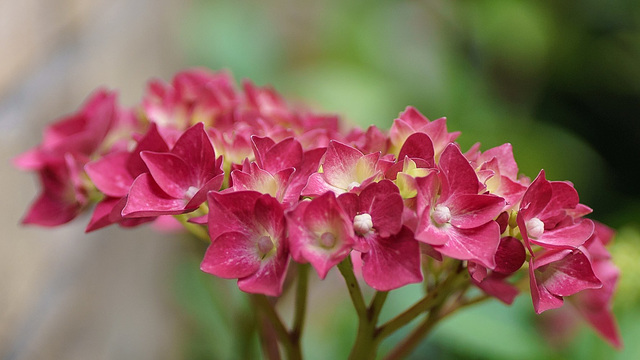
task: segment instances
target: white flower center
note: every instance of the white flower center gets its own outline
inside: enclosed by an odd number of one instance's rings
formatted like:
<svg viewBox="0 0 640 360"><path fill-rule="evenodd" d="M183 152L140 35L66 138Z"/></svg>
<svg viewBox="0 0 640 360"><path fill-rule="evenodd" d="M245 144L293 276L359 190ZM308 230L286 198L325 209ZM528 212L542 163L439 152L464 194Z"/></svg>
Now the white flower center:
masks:
<svg viewBox="0 0 640 360"><path fill-rule="evenodd" d="M528 236L534 238L539 238L544 232L544 224L540 219L536 218L531 218L533 219L528 220L525 224Z"/></svg>
<svg viewBox="0 0 640 360"><path fill-rule="evenodd" d="M361 184L357 182L352 182L348 185L347 190L350 191L354 188L360 186Z"/></svg>
<svg viewBox="0 0 640 360"><path fill-rule="evenodd" d="M452 216L451 215L450 209L448 207L441 204L437 204L431 215L432 219L438 224L441 225L450 222Z"/></svg>
<svg viewBox="0 0 640 360"><path fill-rule="evenodd" d="M370 215L366 213L362 214L356 215L354 219L354 229L358 234L362 235L366 235L373 230L373 226L372 219Z"/></svg>

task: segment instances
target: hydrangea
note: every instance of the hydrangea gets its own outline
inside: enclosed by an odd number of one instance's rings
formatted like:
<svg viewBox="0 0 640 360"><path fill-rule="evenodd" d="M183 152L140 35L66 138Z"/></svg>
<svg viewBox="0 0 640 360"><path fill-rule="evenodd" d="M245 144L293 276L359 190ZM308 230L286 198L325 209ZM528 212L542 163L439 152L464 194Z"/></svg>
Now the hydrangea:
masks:
<svg viewBox="0 0 640 360"><path fill-rule="evenodd" d="M374 127L349 129L335 116L317 114L304 107L291 107L277 92L245 81L241 89L236 88L230 75L196 68L177 74L170 83L152 80L140 105L129 110L118 106L115 93L99 89L76 113L60 119L46 129L41 144L14 159L15 166L38 174L42 191L28 210L23 223L54 227L68 222L95 204L87 232L114 224L130 227L171 215L187 216L190 231L207 235L210 244L201 264L202 271L224 278L238 279L238 287L244 292L275 297L282 295L290 263L311 264L322 280L336 266L340 268L360 317L361 331L351 356L374 353L379 340L423 313L451 312L474 300L467 297L466 290L471 285L509 305L528 282L534 309L538 313L562 306L566 297L604 338L616 346L621 345L610 303L619 276L604 245L611 240L612 230L586 217L592 210L581 203L571 182L547 180L543 169L533 181L520 174L509 143L482 152L478 143L464 153L455 140L461 133L448 131L445 117L432 122L413 107L406 108L387 131ZM377 317L387 292L412 283L425 283L425 298L390 322L377 326ZM354 272L378 294L366 310ZM299 349L299 343L284 335L279 338L287 349ZM365 350L369 334L371 350Z"/></svg>

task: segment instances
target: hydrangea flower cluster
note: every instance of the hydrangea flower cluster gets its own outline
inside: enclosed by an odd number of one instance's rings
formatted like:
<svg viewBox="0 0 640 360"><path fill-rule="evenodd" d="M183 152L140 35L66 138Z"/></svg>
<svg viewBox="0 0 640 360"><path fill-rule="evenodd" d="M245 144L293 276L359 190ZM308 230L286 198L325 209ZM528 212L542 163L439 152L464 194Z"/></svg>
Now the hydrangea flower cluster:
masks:
<svg viewBox="0 0 640 360"><path fill-rule="evenodd" d="M605 247L613 235L612 229L584 217L592 210L579 202L578 194L570 182L547 180L543 170L532 180L520 174L509 143L481 152L479 144L464 152L455 141L460 133L448 131L445 117L431 121L413 107L406 107L387 132L375 127L346 129L336 116L318 115L303 107L290 106L272 89L258 87L246 80L239 91L228 73L194 69L177 74L171 83L152 80L140 105L129 110L118 105L114 91L97 90L76 113L56 121L45 130L41 144L14 159L16 167L38 173L42 191L24 217L23 223L54 227L68 222L95 203L87 232L114 224L129 227L178 215L189 228L207 232L211 242L200 267L203 271L224 278L237 279L241 291L279 297L291 261L312 266L322 280L332 268L347 261L370 287L382 293L413 283L425 282L436 273L431 265L450 261L465 268L466 282L509 305L520 291L522 279L528 280L535 311L539 313L562 306L566 296L605 339L620 347L620 339L611 310L611 298L619 275Z"/></svg>

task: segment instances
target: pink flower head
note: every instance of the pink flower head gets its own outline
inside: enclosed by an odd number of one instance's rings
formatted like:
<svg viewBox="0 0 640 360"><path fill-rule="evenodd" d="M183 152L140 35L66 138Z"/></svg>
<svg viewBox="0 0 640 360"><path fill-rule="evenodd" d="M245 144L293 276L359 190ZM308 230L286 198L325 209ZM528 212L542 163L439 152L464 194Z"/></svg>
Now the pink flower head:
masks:
<svg viewBox="0 0 640 360"><path fill-rule="evenodd" d="M610 255L603 246L609 242L613 236L613 231L602 224L596 222L595 230L592 236L587 242L585 246L591 256L593 269L595 274L602 283L602 287L598 289L587 289L576 294L568 298L586 321L603 337L610 343L617 348L622 348L622 342L616 321L612 311L612 303L613 297L617 284L620 272L610 259Z"/></svg>
<svg viewBox="0 0 640 360"><path fill-rule="evenodd" d="M430 121L416 109L414 107L408 106L403 113L401 113L398 119L395 119L389 133L390 140L392 145L395 149L399 149L408 137L417 132L421 132L427 134L430 138L433 145L435 158L438 159L448 144L453 142L459 136L459 132L448 133L446 125L446 118L441 118L434 121Z"/></svg>
<svg viewBox="0 0 640 360"><path fill-rule="evenodd" d="M237 101L232 79L230 75L224 72L214 73L202 68L196 68L181 72L174 76L170 85L158 80L154 80L149 83L147 93L143 101L143 108L148 119L158 125L162 133L173 130L182 131L193 124L203 121L210 125L222 129L230 126L232 119L232 110Z"/></svg>
<svg viewBox="0 0 640 360"><path fill-rule="evenodd" d="M592 235L594 228L593 221L586 219L575 219L569 216L569 211L576 208L579 204L578 194L571 184L565 182L555 181L551 182L546 180L544 170L541 170L540 174L531 184L523 196L521 201L517 218L517 223L526 245L530 248L531 243L550 249L576 248L584 244L587 239Z"/></svg>
<svg viewBox="0 0 640 360"><path fill-rule="evenodd" d="M496 267L490 271L481 265L473 262L469 262L468 267L471 277L471 281L486 293L494 297L507 304L511 304L520 291L508 282L507 278L521 268L526 259L526 252L522 242L513 237L507 236L501 238L495 257Z"/></svg>
<svg viewBox="0 0 640 360"><path fill-rule="evenodd" d="M352 147L336 141L331 141L322 161L322 172L315 173L310 176L307 185L302 191L302 196L318 196L330 191L337 195L354 190L354 191L371 183L381 179L383 175L382 170L378 167L379 153L374 153L365 155L358 150Z"/></svg>
<svg viewBox="0 0 640 360"><path fill-rule="evenodd" d="M442 254L461 260L473 260L492 270L496 265L494 257L500 242L500 227L494 220L500 213L504 205L504 200L498 196L487 194L478 194L480 186L474 170L456 145L451 144L443 151L439 164L440 172L416 179L418 186L417 206L419 219L416 231L416 239L431 245Z"/></svg>
<svg viewBox="0 0 640 360"><path fill-rule="evenodd" d="M88 203L86 186L81 179L81 163L85 161L79 161L69 153L66 153L61 161L55 162L50 162L39 170L38 173L42 189L41 193L31 205L22 221L25 224L31 224L50 227L60 225L68 222L74 219Z"/></svg>
<svg viewBox="0 0 640 360"><path fill-rule="evenodd" d="M281 294L288 263L288 247L286 239L286 224L283 209L279 202L270 196L251 191L240 191L223 194L211 191L208 195L210 210L208 217L209 232L211 241L201 264L202 271L224 278L237 278L239 288L246 292L277 296Z"/></svg>
<svg viewBox="0 0 640 360"><path fill-rule="evenodd" d="M602 283L594 273L590 259L585 255L586 249L582 247L578 249L566 249L545 251L531 258L529 268L531 294L535 311L539 314L547 310L561 307L563 303L563 297L572 295L586 289L597 289L602 287Z"/></svg>
<svg viewBox="0 0 640 360"><path fill-rule="evenodd" d="M216 159L214 150L201 122L186 130L178 140L170 152L161 153L144 151L141 156L149 171L138 176L133 183L129 192L126 205L122 211L124 217L142 217L186 213L194 210L205 201L207 192L220 189L224 176L221 168L222 158Z"/></svg>
<svg viewBox="0 0 640 360"><path fill-rule="evenodd" d="M301 201L295 209L287 213L291 254L294 260L301 263L309 262L316 270L321 279L325 278L329 270L347 257L355 243L355 237L352 220L338 203L333 192L328 192L310 201Z"/></svg>
<svg viewBox="0 0 640 360"><path fill-rule="evenodd" d="M266 137L259 137L253 136L252 141L256 162L249 165L244 165L242 170L237 170L232 173L233 189L252 189L264 193L270 193L289 208L297 203L302 189L306 184L309 176L318 169L320 160L326 149L315 149L304 152L299 142L292 138L285 139L278 143Z"/></svg>
<svg viewBox="0 0 640 360"><path fill-rule="evenodd" d="M85 172L99 191L107 196L97 204L92 217L86 229L87 233L118 222L122 226L134 226L154 219L152 218L123 219L121 212L126 204L126 198L135 178L144 173L148 174L149 170L142 159L140 154L144 151L168 152L169 148L157 129L156 124L152 123L144 136L140 138L132 152L120 151L114 152L85 165Z"/></svg>
<svg viewBox="0 0 640 360"><path fill-rule="evenodd" d="M518 167L513 156L512 145L507 143L488 150L484 152L480 153L479 148L479 144L474 145L465 155L472 163L475 168L481 182L489 193L503 197L506 203L505 210L509 210L512 207L517 204L522 197L527 188L528 182L528 178L518 178Z"/></svg>
<svg viewBox="0 0 640 360"><path fill-rule="evenodd" d="M24 170L39 170L51 163L55 166L64 160L65 154L71 154L79 158L88 157L98 150L108 133L118 114L116 106L116 94L102 89L95 92L88 98L84 104L76 113L60 119L51 125L44 131L43 139L40 145L20 155L13 160L15 166Z"/></svg>
<svg viewBox="0 0 640 360"><path fill-rule="evenodd" d="M364 188L360 194L348 193L343 194L337 199L353 221L353 227L359 243L358 248L362 253L362 272L365 282L376 290L387 291L412 283L419 283L423 279L420 266L420 252L419 243L414 239L413 232L402 225L402 217L404 205L398 189L390 180L383 180L378 183L373 183Z"/></svg>

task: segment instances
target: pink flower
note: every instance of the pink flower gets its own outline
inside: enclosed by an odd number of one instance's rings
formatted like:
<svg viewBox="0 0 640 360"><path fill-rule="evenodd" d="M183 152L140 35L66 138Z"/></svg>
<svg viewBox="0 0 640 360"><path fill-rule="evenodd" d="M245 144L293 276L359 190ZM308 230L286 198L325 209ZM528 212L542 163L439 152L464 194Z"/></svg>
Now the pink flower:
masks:
<svg viewBox="0 0 640 360"><path fill-rule="evenodd" d="M418 186L417 205L418 223L416 231L416 239L430 245L443 254L461 260L473 260L492 270L496 265L494 257L500 242L500 227L494 220L499 214L504 206L504 200L498 196L487 194L478 194L480 185L473 169L456 145L451 144L443 151L439 164L440 172L416 179Z"/></svg>
<svg viewBox="0 0 640 360"><path fill-rule="evenodd" d="M41 193L31 205L22 221L25 224L31 224L50 227L60 225L68 222L74 219L88 203L87 193L85 184L81 181L81 163L84 161L78 161L72 154L66 153L62 160L57 162L51 161L38 170L38 174L42 189Z"/></svg>
<svg viewBox="0 0 640 360"><path fill-rule="evenodd" d="M337 195L354 190L354 191L371 183L382 179L384 170L378 167L379 153L374 153L365 155L358 150L352 147L336 141L331 141L322 161L322 172L315 173L310 176L307 185L302 191L302 196L318 196L330 191Z"/></svg>
<svg viewBox="0 0 640 360"><path fill-rule="evenodd" d="M280 296L288 263L288 247L286 239L286 224L282 206L271 196L252 191L241 191L224 194L211 191L208 195L210 210L208 218L211 243L207 250L201 265L202 271L224 278L237 278L239 287L242 291L273 296Z"/></svg>
<svg viewBox="0 0 640 360"><path fill-rule="evenodd" d="M129 192L126 205L122 211L123 217L142 217L186 213L194 210L205 201L207 192L220 189L224 175L221 169L222 158L216 159L214 150L201 122L186 130L170 151L164 153L145 151L141 152L141 156L149 171L138 176L134 181Z"/></svg>
<svg viewBox="0 0 640 360"><path fill-rule="evenodd" d="M565 182L555 181L551 182L546 180L544 170L541 171L537 178L530 184L521 201L517 217L517 223L526 245L530 248L530 242L548 249L566 249L579 248L593 233L594 226L591 220L570 217L570 211L576 208L579 204L578 194L571 184Z"/></svg>
<svg viewBox="0 0 640 360"><path fill-rule="evenodd" d="M459 132L448 133L446 125L446 118L442 118L432 121L429 120L416 109L414 107L408 106L403 113L402 112L397 120L396 118L389 132L390 142L395 149L399 149L408 137L415 133L420 132L428 135L433 145L435 158L439 159L440 155L449 143L451 143L459 136Z"/></svg>
<svg viewBox="0 0 640 360"><path fill-rule="evenodd" d="M592 268L591 262L585 254L587 250L582 247L578 249L566 249L545 251L531 258L529 266L530 284L534 310L539 314L547 310L561 307L563 303L563 297L572 295L586 289L597 289L602 287L602 283L595 274Z"/></svg>
<svg viewBox="0 0 640 360"><path fill-rule="evenodd" d="M89 157L99 149L116 119L118 112L116 105L116 94L102 89L91 95L76 113L60 119L45 129L42 142L40 145L20 155L13 161L15 166L24 170L39 170L51 163L59 163L64 160L65 154L71 154L77 157Z"/></svg>
<svg viewBox="0 0 640 360"><path fill-rule="evenodd" d="M588 289L580 292L568 298L571 304L575 306L586 321L602 336L610 343L617 348L622 348L622 342L612 309L612 302L620 272L613 263L610 255L604 247L610 241L613 236L613 231L604 225L596 222L595 230L593 235L587 242L585 246L591 256L593 269L595 274L602 283L602 287L598 289Z"/></svg>
<svg viewBox="0 0 640 360"><path fill-rule="evenodd" d="M412 283L421 282L423 278L420 266L420 254L419 243L414 239L413 232L402 225L403 201L398 189L390 180L383 180L378 183L373 183L364 188L360 194L348 193L343 194L337 199L353 221L354 232L358 238L358 242L363 243L358 246L362 253L362 274L366 283L377 290L388 291Z"/></svg>
<svg viewBox="0 0 640 360"><path fill-rule="evenodd" d="M290 248L293 259L300 263L310 263L316 270L321 279L325 278L329 270L347 257L355 243L355 237L352 220L338 203L333 192L328 192L312 200L300 202L296 208L287 213Z"/></svg>
<svg viewBox="0 0 640 360"><path fill-rule="evenodd" d="M93 183L106 197L97 204L92 217L86 229L87 233L118 222L122 226L134 226L144 222L153 220L153 218L124 219L121 213L126 203L126 198L135 178L144 173L148 174L149 170L140 155L142 151L168 152L169 148L157 130L156 124L152 123L146 133L137 143L135 149L131 152L120 151L109 154L85 165L85 171Z"/></svg>

